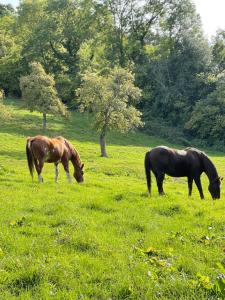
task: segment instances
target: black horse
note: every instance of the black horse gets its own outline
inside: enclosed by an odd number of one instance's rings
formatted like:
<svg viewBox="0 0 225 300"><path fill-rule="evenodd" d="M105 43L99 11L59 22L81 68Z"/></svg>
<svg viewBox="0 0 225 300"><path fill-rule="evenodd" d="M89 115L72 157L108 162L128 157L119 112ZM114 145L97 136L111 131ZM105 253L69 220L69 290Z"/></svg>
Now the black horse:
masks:
<svg viewBox="0 0 225 300"><path fill-rule="evenodd" d="M208 189L213 199L220 199L220 185L223 178L219 177L216 169L214 165L204 152L194 148L187 148L183 150L178 150L169 148L165 146L160 146L154 148L146 153L145 160L145 168L147 184L149 194L151 194L151 171L153 172L156 178L158 189L159 194L162 195L164 194L163 187L163 181L166 174L173 177L188 177L188 182L189 196L191 196L193 179L199 191L201 199L204 199L204 196L201 183L200 176L204 171L208 177L209 181L209 185Z"/></svg>

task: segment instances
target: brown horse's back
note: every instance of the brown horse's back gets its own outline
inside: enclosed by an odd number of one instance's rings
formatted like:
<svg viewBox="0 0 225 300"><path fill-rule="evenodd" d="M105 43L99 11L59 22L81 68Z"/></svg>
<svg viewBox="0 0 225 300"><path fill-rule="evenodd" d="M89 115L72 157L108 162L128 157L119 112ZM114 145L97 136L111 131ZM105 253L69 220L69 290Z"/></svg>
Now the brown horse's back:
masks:
<svg viewBox="0 0 225 300"><path fill-rule="evenodd" d="M55 138L50 138L43 136L37 135L39 136L31 137L27 138L26 150L28 166L30 171L31 176L33 177L33 171L35 166L38 176L39 182L43 182L43 178L41 175L42 169L45 162L51 163L55 163L55 174L56 172L55 180L57 183L59 173L58 164L61 162L67 175L69 182L71 182L71 179L69 171L69 160L73 164L74 170L74 176L77 182L79 183L84 181L83 174L84 174L83 170L84 164L82 164L80 158L79 154L69 142L64 138L60 136Z"/></svg>
<svg viewBox="0 0 225 300"><path fill-rule="evenodd" d="M29 141L31 144L33 156L38 160L43 160L43 161L51 163L52 162L56 162L60 161L62 157L67 151L66 145L65 145L63 137L50 139L48 137L44 136L36 136L31 138L30 137Z"/></svg>

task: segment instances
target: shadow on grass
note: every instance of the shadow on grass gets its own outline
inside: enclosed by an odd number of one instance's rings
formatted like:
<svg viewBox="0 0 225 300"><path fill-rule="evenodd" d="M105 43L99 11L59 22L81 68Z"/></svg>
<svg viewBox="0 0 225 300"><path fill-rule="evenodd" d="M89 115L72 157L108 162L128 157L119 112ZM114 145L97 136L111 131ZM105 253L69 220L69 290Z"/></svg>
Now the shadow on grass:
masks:
<svg viewBox="0 0 225 300"><path fill-rule="evenodd" d="M24 152L20 151L15 151L10 149L9 151L4 150L0 150L0 156L6 156L6 157L18 160L26 160L25 148L24 147Z"/></svg>
<svg viewBox="0 0 225 300"><path fill-rule="evenodd" d="M42 125L42 116L24 110L18 102L20 100L13 101L9 100L7 105L13 108L13 114L10 120L1 120L1 116L0 119L2 124L1 128L1 132L21 136L34 136L39 134L51 136L63 135L65 138L77 140L81 142L86 142L99 143L99 134L92 129L93 120L91 116L86 114L81 114L77 112L72 112L70 117L67 119L50 115L47 116L47 130L43 132ZM107 137L107 141L110 145L133 146L142 146L146 147L159 145L161 143L154 138L154 143L152 138L138 131L127 134L123 134L116 132L110 132Z"/></svg>
<svg viewBox="0 0 225 300"><path fill-rule="evenodd" d="M70 140L71 139L81 142L99 143L99 134L92 129L93 119L90 115L85 114L81 114L77 112L72 112L70 117L67 119L58 116L47 115L47 130L43 132L42 125L42 118L41 114L38 115L25 110L20 103L21 100L7 100L5 104L13 108L14 113L10 121L0 120L2 124L1 129L2 133L14 134L22 136L34 136L39 134L51 137L61 135ZM112 131L107 136L107 143L112 146L115 145L135 147L144 147L148 148L157 146L162 144L171 147L175 147L179 149L184 149L185 146L176 145L176 139L173 144L166 141L158 137L151 137L137 130L128 134L124 134ZM220 152L214 153L211 149L207 151L210 156L222 157L224 154ZM23 109L24 114L20 113ZM16 112L20 112L17 115Z"/></svg>

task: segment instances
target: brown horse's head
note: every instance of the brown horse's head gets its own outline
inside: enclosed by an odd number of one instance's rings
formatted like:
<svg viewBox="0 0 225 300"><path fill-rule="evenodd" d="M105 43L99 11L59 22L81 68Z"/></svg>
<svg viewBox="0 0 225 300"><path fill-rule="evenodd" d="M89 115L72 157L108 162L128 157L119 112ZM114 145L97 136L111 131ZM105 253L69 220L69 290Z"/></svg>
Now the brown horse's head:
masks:
<svg viewBox="0 0 225 300"><path fill-rule="evenodd" d="M223 177L217 177L217 178L211 181L210 182L208 189L213 199L220 199L220 188L221 182L223 179Z"/></svg>
<svg viewBox="0 0 225 300"><path fill-rule="evenodd" d="M74 177L78 183L82 183L84 180L84 175L83 177L84 173L83 168L84 168L84 164L83 163L80 167L76 167L75 171L74 172Z"/></svg>

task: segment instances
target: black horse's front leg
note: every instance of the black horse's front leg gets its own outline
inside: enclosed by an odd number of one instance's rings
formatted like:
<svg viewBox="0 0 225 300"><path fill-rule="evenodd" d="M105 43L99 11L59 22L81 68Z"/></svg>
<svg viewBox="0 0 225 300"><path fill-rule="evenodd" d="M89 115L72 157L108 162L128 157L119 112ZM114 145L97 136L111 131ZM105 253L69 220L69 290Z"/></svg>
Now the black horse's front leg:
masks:
<svg viewBox="0 0 225 300"><path fill-rule="evenodd" d="M194 178L195 183L199 191L201 199L204 199L204 196L202 187L200 177L201 176Z"/></svg>
<svg viewBox="0 0 225 300"><path fill-rule="evenodd" d="M188 193L189 197L192 195L192 190L193 178L192 177L188 177L188 185L189 195Z"/></svg>
<svg viewBox="0 0 225 300"><path fill-rule="evenodd" d="M165 177L165 174L161 173L162 174L157 174L156 179L157 179L157 183L158 191L159 195L165 195L163 188L163 181Z"/></svg>

